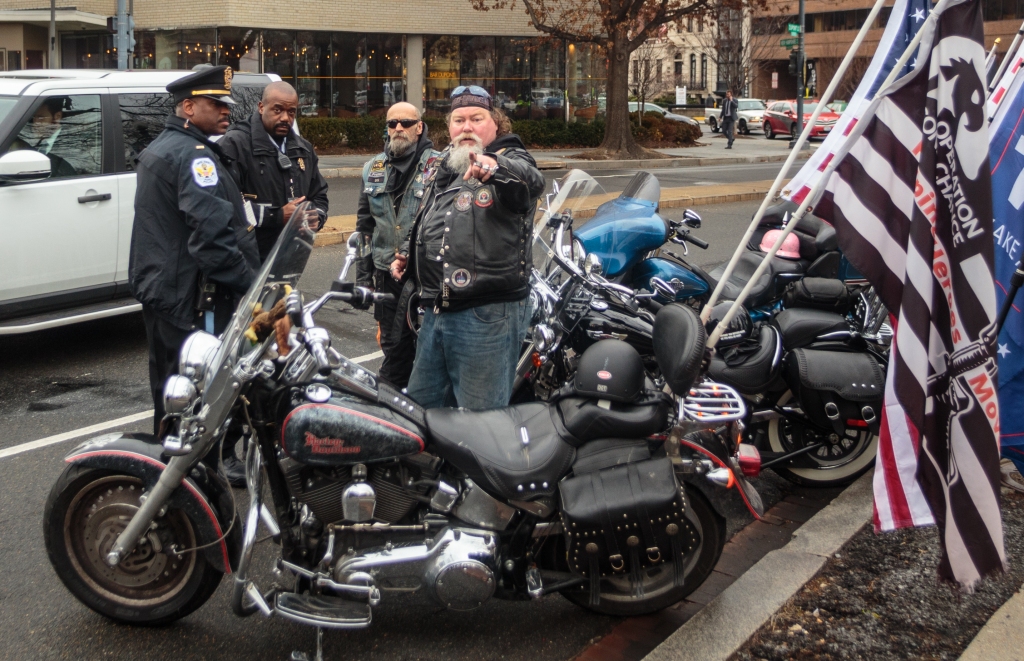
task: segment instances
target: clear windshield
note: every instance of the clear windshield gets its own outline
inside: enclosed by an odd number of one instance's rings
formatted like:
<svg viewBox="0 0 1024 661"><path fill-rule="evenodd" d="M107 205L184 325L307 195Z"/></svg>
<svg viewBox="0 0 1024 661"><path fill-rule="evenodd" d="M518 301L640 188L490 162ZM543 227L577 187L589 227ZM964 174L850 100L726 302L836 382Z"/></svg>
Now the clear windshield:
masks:
<svg viewBox="0 0 1024 661"><path fill-rule="evenodd" d="M0 96L0 122L2 122L18 102L19 97L7 96Z"/></svg>
<svg viewBox="0 0 1024 661"><path fill-rule="evenodd" d="M742 111L761 110L765 110L765 104L759 100L742 100L738 102L738 110Z"/></svg>
<svg viewBox="0 0 1024 661"><path fill-rule="evenodd" d="M560 179L553 182L535 217L533 251L534 267L546 277L555 266L551 258L554 249L552 231L546 226L551 217L558 213L572 213L574 227L581 225L606 198L605 191L591 175L579 170L571 170ZM563 240L564 246L571 246L571 233L566 230Z"/></svg>

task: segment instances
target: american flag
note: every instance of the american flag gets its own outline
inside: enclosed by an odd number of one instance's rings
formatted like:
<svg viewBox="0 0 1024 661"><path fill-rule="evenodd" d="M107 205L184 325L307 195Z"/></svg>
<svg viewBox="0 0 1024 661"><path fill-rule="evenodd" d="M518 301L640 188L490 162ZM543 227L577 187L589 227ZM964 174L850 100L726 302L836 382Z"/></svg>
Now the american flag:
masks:
<svg viewBox="0 0 1024 661"><path fill-rule="evenodd" d="M922 59L911 73L879 92L836 159L835 169L815 212L835 225L842 251L872 284L893 317L895 332L891 353L875 483L876 525L881 530L937 522L944 551L938 575L970 589L982 576L1006 567L999 503L999 408L996 393L994 349L996 309L993 275L992 195L989 168L982 13L979 0L942 0L935 6L935 21L926 23L919 51Z"/></svg>

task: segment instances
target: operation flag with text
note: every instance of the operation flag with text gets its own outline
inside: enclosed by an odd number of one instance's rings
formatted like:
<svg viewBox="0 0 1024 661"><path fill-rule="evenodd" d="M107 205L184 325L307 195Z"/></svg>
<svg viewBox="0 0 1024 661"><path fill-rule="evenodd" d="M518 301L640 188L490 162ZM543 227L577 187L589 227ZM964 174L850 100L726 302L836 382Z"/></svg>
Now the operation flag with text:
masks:
<svg viewBox="0 0 1024 661"><path fill-rule="evenodd" d="M999 407L996 392L995 338L996 301L993 283L992 193L989 167L982 13L979 0L942 0L936 6L934 20L926 23L915 70L879 92L837 156L835 169L815 212L835 225L841 250L873 285L895 321L879 447L879 465L896 456L899 470L875 478L876 524L881 530L937 522L943 549L938 575L971 589L982 576L1006 568L999 500ZM924 503L932 516L922 516Z"/></svg>

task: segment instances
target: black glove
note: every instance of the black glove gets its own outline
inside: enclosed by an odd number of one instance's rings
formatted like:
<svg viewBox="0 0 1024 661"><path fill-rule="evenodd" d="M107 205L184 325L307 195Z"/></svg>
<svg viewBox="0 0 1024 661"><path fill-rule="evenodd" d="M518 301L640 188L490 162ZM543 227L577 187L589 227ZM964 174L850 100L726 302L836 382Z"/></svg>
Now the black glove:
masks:
<svg viewBox="0 0 1024 661"><path fill-rule="evenodd" d="M372 256L366 256L368 257L356 259L355 263L356 267L356 286L365 287L371 290L374 290L373 276L375 269Z"/></svg>

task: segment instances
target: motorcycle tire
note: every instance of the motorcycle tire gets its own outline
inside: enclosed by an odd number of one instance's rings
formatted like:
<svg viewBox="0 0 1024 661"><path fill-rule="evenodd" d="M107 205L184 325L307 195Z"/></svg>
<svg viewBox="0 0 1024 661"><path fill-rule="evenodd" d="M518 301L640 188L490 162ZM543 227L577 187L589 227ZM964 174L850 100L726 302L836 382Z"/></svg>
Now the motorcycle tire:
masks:
<svg viewBox="0 0 1024 661"><path fill-rule="evenodd" d="M798 459L803 465L799 467L784 467L780 464L770 467L778 474L789 481L802 486L815 487L831 487L844 486L853 482L873 467L878 445L878 436L865 430L857 433L857 439L849 439L855 444L848 459L830 460L829 456L820 457L813 451ZM797 423L775 419L768 423L767 435L769 448L772 452L786 452L796 450L784 443L782 436L786 431L784 424L791 426ZM785 404L793 398L792 391L786 391L779 399L778 406ZM812 433L822 433L816 430ZM812 467L806 464L816 464Z"/></svg>
<svg viewBox="0 0 1024 661"><path fill-rule="evenodd" d="M725 543L726 523L700 492L688 486L684 489L689 506L687 513L701 535L701 546L689 560L683 586L675 586L673 566L666 563L645 571L644 592L646 597L639 599L633 597L629 580L626 576L602 580L600 602L595 607L589 604L589 584L561 591L564 597L578 606L600 614L614 616L642 616L661 610L680 601L701 586L712 572L720 556Z"/></svg>
<svg viewBox="0 0 1024 661"><path fill-rule="evenodd" d="M192 522L182 510L171 509L157 521L157 528L146 535L146 541L115 568L107 566L103 558L136 508L144 484L138 478L114 471L69 465L49 493L44 510L44 541L50 561L59 578L75 597L97 613L120 623L151 626L164 625L184 617L201 607L215 592L224 574L210 564L203 553L193 551L177 556L161 551L170 544L179 544L189 549L197 544Z"/></svg>

